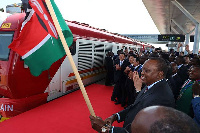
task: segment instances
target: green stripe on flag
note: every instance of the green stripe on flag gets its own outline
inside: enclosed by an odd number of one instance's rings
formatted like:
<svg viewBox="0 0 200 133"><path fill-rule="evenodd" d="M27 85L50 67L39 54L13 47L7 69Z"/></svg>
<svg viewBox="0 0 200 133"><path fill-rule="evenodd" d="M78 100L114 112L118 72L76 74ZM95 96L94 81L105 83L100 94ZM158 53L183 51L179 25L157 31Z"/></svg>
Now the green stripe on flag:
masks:
<svg viewBox="0 0 200 133"><path fill-rule="evenodd" d="M62 15L59 10L57 6L54 1L55 0L50 0L55 13L57 17L59 23L61 27L62 31L68 31L66 32L65 32L64 36L67 38L65 38L68 45L68 46L72 46L71 45L73 41L73 36L68 26L62 16Z"/></svg>

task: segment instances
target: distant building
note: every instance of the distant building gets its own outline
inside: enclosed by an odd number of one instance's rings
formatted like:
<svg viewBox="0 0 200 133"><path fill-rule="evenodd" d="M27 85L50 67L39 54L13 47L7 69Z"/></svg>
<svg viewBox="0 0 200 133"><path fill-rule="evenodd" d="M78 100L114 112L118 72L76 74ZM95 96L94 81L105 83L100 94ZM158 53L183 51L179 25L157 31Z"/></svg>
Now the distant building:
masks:
<svg viewBox="0 0 200 133"><path fill-rule="evenodd" d="M145 43L151 43L158 44L165 43L167 42L162 42L158 41L158 34L123 34L123 35L131 38Z"/></svg>

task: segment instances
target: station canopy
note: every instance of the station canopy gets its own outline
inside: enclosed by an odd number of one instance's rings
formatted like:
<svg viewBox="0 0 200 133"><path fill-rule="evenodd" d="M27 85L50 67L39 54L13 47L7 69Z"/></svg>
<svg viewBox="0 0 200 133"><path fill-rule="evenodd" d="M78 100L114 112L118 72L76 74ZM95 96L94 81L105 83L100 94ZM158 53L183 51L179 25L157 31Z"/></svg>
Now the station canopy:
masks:
<svg viewBox="0 0 200 133"><path fill-rule="evenodd" d="M161 35L162 34L181 34L185 35L189 33L192 33L189 35L193 35L196 33L194 32L195 26L195 22L192 20L191 19L192 18L198 22L200 22L200 1L198 0L143 0L143 2L147 9L154 22L158 29ZM192 17L189 19L188 15L187 17L178 7L179 6L182 7L187 10ZM178 6L177 5L178 2Z"/></svg>

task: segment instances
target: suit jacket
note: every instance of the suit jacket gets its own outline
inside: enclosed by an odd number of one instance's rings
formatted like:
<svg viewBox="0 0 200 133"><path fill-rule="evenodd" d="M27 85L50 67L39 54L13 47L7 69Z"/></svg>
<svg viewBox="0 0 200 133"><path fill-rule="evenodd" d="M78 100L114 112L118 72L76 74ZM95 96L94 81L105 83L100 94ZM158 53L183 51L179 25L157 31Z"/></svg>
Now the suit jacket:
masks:
<svg viewBox="0 0 200 133"><path fill-rule="evenodd" d="M155 105L158 105L171 107L175 107L175 102L173 94L168 84L164 78L163 80L159 82L156 84L146 92L145 93L143 92L147 89L146 88L145 86L138 95L134 103L125 109L119 112L120 119L118 122L124 121L124 123L123 128L118 127L114 127L114 133L121 133L125 132L125 128L129 127L128 129L130 132L130 126L135 117L138 112L144 108Z"/></svg>
<svg viewBox="0 0 200 133"><path fill-rule="evenodd" d="M182 86L184 83L183 81L177 73L176 75L172 76L169 77L167 82L168 82L169 85L172 90L173 94L175 99L177 99L178 96Z"/></svg>
<svg viewBox="0 0 200 133"><path fill-rule="evenodd" d="M128 67L132 70L130 71L134 71L134 65L130 64Z"/></svg>
<svg viewBox="0 0 200 133"><path fill-rule="evenodd" d="M195 97L192 101L192 105L194 114L194 119L199 126L200 126L200 97L196 98Z"/></svg>
<svg viewBox="0 0 200 133"><path fill-rule="evenodd" d="M133 104L137 95L136 96L136 91L134 85L134 83L132 79L127 78L125 84L125 88L127 91L128 101L128 105ZM135 71L136 71L140 74L138 75L141 76L142 66L143 65L140 65L136 68L130 65L128 66L130 67L132 72Z"/></svg>
<svg viewBox="0 0 200 133"><path fill-rule="evenodd" d="M186 66L182 65L178 70L175 76L172 76L168 78L168 82L173 92L175 98L176 100L178 96L182 86L184 83L189 77L188 72L188 68Z"/></svg>
<svg viewBox="0 0 200 133"><path fill-rule="evenodd" d="M188 68L186 66L182 65L178 70L177 73L182 80L183 84L189 77L188 72Z"/></svg>
<svg viewBox="0 0 200 133"><path fill-rule="evenodd" d="M113 61L112 57L108 56L106 57L105 58L105 69L108 71L113 71Z"/></svg>
<svg viewBox="0 0 200 133"><path fill-rule="evenodd" d="M131 64L126 60L124 60L122 65L121 66L121 70L116 70L115 68L114 77L114 81L115 83L119 81L119 80L123 80L123 82L126 78L125 73L124 75L124 71L129 64ZM120 64L120 60L116 60L114 64L114 65L119 64Z"/></svg>
<svg viewBox="0 0 200 133"><path fill-rule="evenodd" d="M112 84L114 81L114 70L113 63L114 65L113 60L111 56L107 56L105 59L105 66L106 72L105 85L109 85L108 86Z"/></svg>

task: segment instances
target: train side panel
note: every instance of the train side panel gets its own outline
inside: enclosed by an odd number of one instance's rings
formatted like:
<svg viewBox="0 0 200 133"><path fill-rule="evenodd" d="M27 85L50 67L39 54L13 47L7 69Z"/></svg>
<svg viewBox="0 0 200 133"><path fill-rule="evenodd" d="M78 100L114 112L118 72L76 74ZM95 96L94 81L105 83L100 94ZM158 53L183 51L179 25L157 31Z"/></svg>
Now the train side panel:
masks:
<svg viewBox="0 0 200 133"><path fill-rule="evenodd" d="M105 73L104 62L105 56L108 51L113 51L116 53L117 50L121 49L122 44L118 44L107 42L97 41L82 39L77 39L76 42L76 54L73 55L73 58L78 70L81 77L84 85L87 85L95 82L105 77ZM76 80L76 78L69 62L68 58L66 58L57 72L49 85L45 91L50 93L49 94L48 100L51 100L57 97L73 91L77 89L79 86Z"/></svg>

